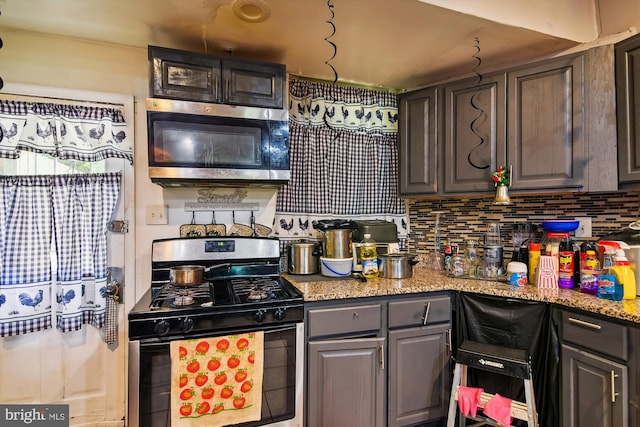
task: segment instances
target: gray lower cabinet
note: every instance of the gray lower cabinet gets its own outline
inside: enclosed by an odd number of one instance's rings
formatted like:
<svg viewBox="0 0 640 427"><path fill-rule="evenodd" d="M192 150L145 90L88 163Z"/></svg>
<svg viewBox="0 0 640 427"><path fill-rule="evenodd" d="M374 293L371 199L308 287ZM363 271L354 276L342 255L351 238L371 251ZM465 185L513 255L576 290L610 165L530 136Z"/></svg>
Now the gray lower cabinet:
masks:
<svg viewBox="0 0 640 427"><path fill-rule="evenodd" d="M309 343L308 347L309 355L308 360L309 372L308 383L315 385L308 388L308 427L351 426L383 426L383 421L385 372L382 365L383 360L384 338L371 338L369 339L340 339Z"/></svg>
<svg viewBox="0 0 640 427"><path fill-rule="evenodd" d="M630 375L638 375L633 361L630 370L628 366L635 356L632 350L637 351L631 343L636 341L635 334L628 326L580 313L562 310L560 320L561 354L561 365L562 427L600 426L605 427L628 427L631 418L630 403L638 400L630 392L630 382L634 388L637 381Z"/></svg>
<svg viewBox="0 0 640 427"><path fill-rule="evenodd" d="M379 301L371 303L366 302L331 304L309 304L306 309L307 351L307 381L306 414L308 427L352 426L357 427L378 427L384 425L384 397L386 372L384 368L386 339L383 332L384 303Z"/></svg>
<svg viewBox="0 0 640 427"><path fill-rule="evenodd" d="M449 295L378 298L370 302L366 299L308 304L306 308L307 344L307 427L360 426L365 427L384 426L395 427L415 425L439 420L446 416L451 381L449 371L451 318L451 304Z"/></svg>
<svg viewBox="0 0 640 427"><path fill-rule="evenodd" d="M449 354L448 345L448 339L450 331L450 323L441 325L416 328L412 328L389 332L389 361L388 426L405 426L440 419L446 415L446 405L449 397L450 379L447 370Z"/></svg>
<svg viewBox="0 0 640 427"><path fill-rule="evenodd" d="M621 364L565 344L561 346L562 353L563 389L570 397L570 399L564 399L563 412L563 427L578 427L591 425L605 427L624 427L629 425L627 415L627 367Z"/></svg>

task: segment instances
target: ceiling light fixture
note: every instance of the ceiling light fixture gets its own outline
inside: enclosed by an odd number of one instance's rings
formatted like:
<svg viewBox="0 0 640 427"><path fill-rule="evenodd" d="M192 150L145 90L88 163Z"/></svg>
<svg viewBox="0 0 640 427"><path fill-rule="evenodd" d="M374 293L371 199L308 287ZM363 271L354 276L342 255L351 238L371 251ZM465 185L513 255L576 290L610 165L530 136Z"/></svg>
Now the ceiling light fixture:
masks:
<svg viewBox="0 0 640 427"><path fill-rule="evenodd" d="M262 22L269 18L271 11L268 5L263 0L235 0L232 5L232 9L236 17L247 22L256 23Z"/></svg>

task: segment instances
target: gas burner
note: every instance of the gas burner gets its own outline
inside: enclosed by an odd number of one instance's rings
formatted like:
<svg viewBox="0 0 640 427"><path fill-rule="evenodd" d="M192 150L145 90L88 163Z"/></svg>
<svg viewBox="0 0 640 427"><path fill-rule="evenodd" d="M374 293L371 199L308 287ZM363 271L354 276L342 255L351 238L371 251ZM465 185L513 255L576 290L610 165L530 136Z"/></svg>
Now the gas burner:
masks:
<svg viewBox="0 0 640 427"><path fill-rule="evenodd" d="M190 306L208 304L213 305L213 300L211 294L209 283L205 283L199 286L186 288L169 284L165 284L160 290L153 300L150 306L151 309L157 309L162 307L169 308L185 308Z"/></svg>
<svg viewBox="0 0 640 427"><path fill-rule="evenodd" d="M172 305L176 307L181 307L186 306L193 305L195 301L193 297L188 295L181 295L183 296L178 296L173 299Z"/></svg>
<svg viewBox="0 0 640 427"><path fill-rule="evenodd" d="M258 287L256 287L252 289L251 290L247 296L247 299L253 301L268 299L269 297L268 293L264 290Z"/></svg>
<svg viewBox="0 0 640 427"><path fill-rule="evenodd" d="M230 282L234 295L242 302L256 302L282 299L285 294L278 280L274 278L265 277L255 278L244 278L232 279Z"/></svg>

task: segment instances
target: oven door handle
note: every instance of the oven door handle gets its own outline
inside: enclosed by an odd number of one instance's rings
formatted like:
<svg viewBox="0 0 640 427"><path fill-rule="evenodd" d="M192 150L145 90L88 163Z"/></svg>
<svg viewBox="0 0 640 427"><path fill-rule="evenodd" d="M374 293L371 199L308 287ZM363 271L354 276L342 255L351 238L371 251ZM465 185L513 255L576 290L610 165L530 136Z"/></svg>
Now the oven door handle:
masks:
<svg viewBox="0 0 640 427"><path fill-rule="evenodd" d="M269 327L248 328L240 330L238 329L234 329L226 332L217 333L214 331L210 331L203 333L187 335L172 335L161 339L157 338L140 339L140 344L148 348L153 347L158 347L167 345L172 341L191 339L195 339L219 337L232 334L238 334L242 333L263 331L265 334L270 333L275 333L289 331L296 328L296 323L288 323L285 325L280 325Z"/></svg>

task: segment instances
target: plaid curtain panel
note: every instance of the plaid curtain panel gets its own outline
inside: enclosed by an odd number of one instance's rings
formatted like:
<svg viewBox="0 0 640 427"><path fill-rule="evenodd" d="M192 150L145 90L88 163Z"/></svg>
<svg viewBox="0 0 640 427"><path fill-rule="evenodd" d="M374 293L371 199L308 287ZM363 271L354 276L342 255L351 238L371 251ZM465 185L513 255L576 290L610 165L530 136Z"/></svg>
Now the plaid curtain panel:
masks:
<svg viewBox="0 0 640 427"><path fill-rule="evenodd" d="M395 222L401 239L405 239L408 229L404 202L398 195L397 96L392 93L297 80L292 80L290 88L290 142L291 180L281 187L277 196L274 234L281 238L320 237L312 227L313 221L332 218L359 219L382 219Z"/></svg>
<svg viewBox="0 0 640 427"><path fill-rule="evenodd" d="M104 326L106 307L107 261L107 226L118 200L120 187L121 174L97 174L95 175L69 175L53 177L52 200L57 260L56 294L57 326L62 331L78 330L85 324L91 324L99 328Z"/></svg>
<svg viewBox="0 0 640 427"><path fill-rule="evenodd" d="M50 181L48 177L40 176L8 177L0 177L0 262L2 266L0 273L0 336L17 335L51 328L51 260L50 256L52 233L52 222L50 198Z"/></svg>
<svg viewBox="0 0 640 427"><path fill-rule="evenodd" d="M0 177L0 259L3 267L0 273L0 336L10 336L51 328L51 309L55 309L58 328L63 331L77 330L84 324L92 324L99 328L104 325L106 304L105 295L107 271L107 225L115 208L119 195L121 174ZM52 268L52 238L55 246L57 264ZM52 276L52 269L57 272L56 281Z"/></svg>

